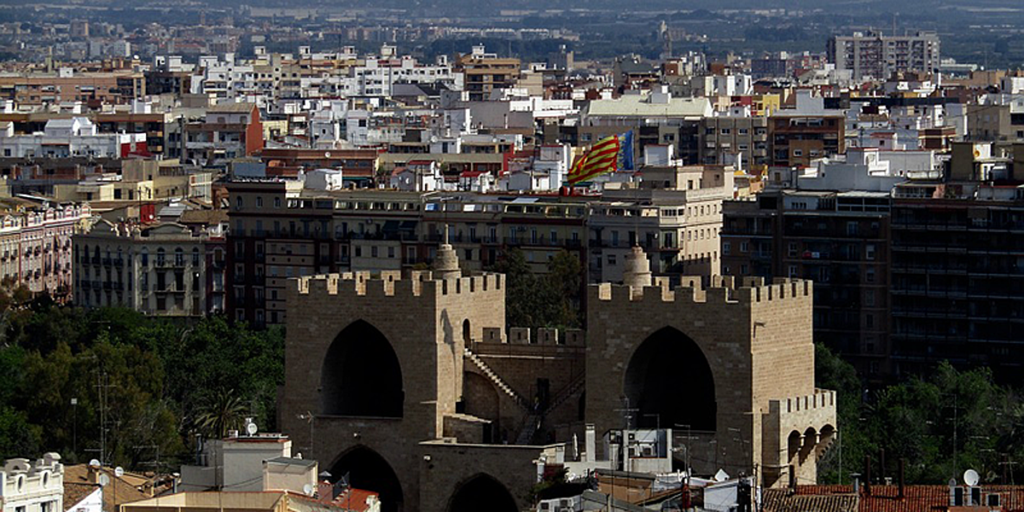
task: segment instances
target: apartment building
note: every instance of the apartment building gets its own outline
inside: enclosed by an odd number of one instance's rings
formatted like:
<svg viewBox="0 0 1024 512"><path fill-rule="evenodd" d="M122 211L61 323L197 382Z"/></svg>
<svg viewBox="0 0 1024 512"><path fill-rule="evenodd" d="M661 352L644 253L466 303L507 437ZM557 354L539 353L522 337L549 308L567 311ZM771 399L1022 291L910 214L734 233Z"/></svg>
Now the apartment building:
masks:
<svg viewBox="0 0 1024 512"><path fill-rule="evenodd" d="M813 159L845 153L845 120L842 115L789 113L785 111L781 111L769 118L768 128L771 166L808 166Z"/></svg>
<svg viewBox="0 0 1024 512"><path fill-rule="evenodd" d="M768 125L768 118L760 117L722 116L705 118L701 122L700 139L701 163L709 165L734 165L745 169L751 166L764 166L770 163Z"/></svg>
<svg viewBox="0 0 1024 512"><path fill-rule="evenodd" d="M721 241L723 275L813 279L815 283L814 306L814 335L816 340L839 352L856 366L860 374L877 381L889 373L888 309L889 235L890 200L887 193L780 190L762 192L755 200L727 201L724 205L724 222Z"/></svg>
<svg viewBox="0 0 1024 512"><path fill-rule="evenodd" d="M892 209L892 276L891 280L893 372L897 375L918 373L945 359L961 367L987 366L993 369L996 378L1004 382L1020 384L1024 353L1017 341L1024 338L1024 218L1024 189L1018 186L987 185L983 182L907 183L895 188Z"/></svg>
<svg viewBox="0 0 1024 512"><path fill-rule="evenodd" d="M17 105L39 105L78 101L105 104L130 104L134 100L146 95L144 73L121 69L101 72L76 72L67 68L54 72L6 73L0 74L0 98L13 100Z"/></svg>
<svg viewBox="0 0 1024 512"><path fill-rule="evenodd" d="M501 58L493 53L487 53L484 45L474 45L470 53L459 58L456 62L455 69L463 74L464 89L468 94L469 101L486 101L493 91L514 87L519 79L521 70L521 61L517 58Z"/></svg>
<svg viewBox="0 0 1024 512"><path fill-rule="evenodd" d="M206 226L202 229L193 229L181 224L168 222L150 225L111 222L102 220L87 233L74 236L74 260L75 304L84 307L127 307L153 316L200 316L224 310L224 251L220 247L212 254L208 253L224 235L220 225Z"/></svg>
<svg viewBox="0 0 1024 512"><path fill-rule="evenodd" d="M829 62L834 63L837 70L849 70L853 72L853 78L859 80L868 78L885 79L894 73L915 71L932 72L940 67L940 39L935 32L918 32L912 35L883 35L879 32L869 31L867 32L855 32L849 36L834 36L828 41L827 50Z"/></svg>
<svg viewBox="0 0 1024 512"><path fill-rule="evenodd" d="M967 106L967 127L969 139L973 141L1024 141L1024 97L1017 96L1001 98L984 104Z"/></svg>
<svg viewBox="0 0 1024 512"><path fill-rule="evenodd" d="M563 249L575 250L583 258L587 209L581 199L552 196L526 197L501 197L464 193L451 198L428 192L381 191L372 189L329 191L303 189L300 181L274 179L238 179L227 184L230 205L229 216L231 229L228 238L229 277L231 289L227 301L233 319L272 324L284 322L284 291L288 278L330 272L368 270L401 270L432 264L446 224L449 228L450 240L465 270L481 270L494 264L504 249L517 246L538 273L547 271L547 262Z"/></svg>
<svg viewBox="0 0 1024 512"><path fill-rule="evenodd" d="M133 155L149 155L145 133L100 133L96 124L86 117L74 117L67 119L51 119L47 121L42 131L31 133L16 133L13 122L0 122L0 154L5 157L24 158L64 158L76 156L103 158L123 158Z"/></svg>
<svg viewBox="0 0 1024 512"><path fill-rule="evenodd" d="M0 224L0 278L10 283L23 285L33 293L47 293L60 302L70 296L72 289L72 236L80 231L93 212L88 205L64 204L53 206L46 204L40 205L18 200L6 200L4 205L5 211Z"/></svg>
<svg viewBox="0 0 1024 512"><path fill-rule="evenodd" d="M254 103L226 103L209 108L203 120L199 122L190 122L184 126L184 159L206 165L222 163L235 158L250 156L264 147L263 132L259 110Z"/></svg>
<svg viewBox="0 0 1024 512"><path fill-rule="evenodd" d="M51 452L34 461L24 458L15 458L7 459L0 468L0 510L4 512L56 512L64 510L64 467L59 454Z"/></svg>
<svg viewBox="0 0 1024 512"><path fill-rule="evenodd" d="M721 275L721 266L719 237L722 225L722 202L733 197L733 170L722 166L643 167L643 180L638 188L605 191L601 200L588 204L591 210L587 223L588 230L589 278L591 282L621 281L627 255L636 244L644 249L650 261L650 269L656 275Z"/></svg>

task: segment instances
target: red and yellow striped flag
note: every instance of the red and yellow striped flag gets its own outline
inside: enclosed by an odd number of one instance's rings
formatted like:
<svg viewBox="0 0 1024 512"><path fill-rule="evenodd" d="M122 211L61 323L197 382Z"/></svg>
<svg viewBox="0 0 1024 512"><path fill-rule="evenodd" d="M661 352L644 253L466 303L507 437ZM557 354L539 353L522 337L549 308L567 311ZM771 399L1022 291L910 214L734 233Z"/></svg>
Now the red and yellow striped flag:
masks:
<svg viewBox="0 0 1024 512"><path fill-rule="evenodd" d="M569 173L568 181L571 186L580 182L588 180L599 175L620 170L633 170L632 155L633 151L632 144L632 131L622 134L613 135L601 140L595 144L575 161Z"/></svg>

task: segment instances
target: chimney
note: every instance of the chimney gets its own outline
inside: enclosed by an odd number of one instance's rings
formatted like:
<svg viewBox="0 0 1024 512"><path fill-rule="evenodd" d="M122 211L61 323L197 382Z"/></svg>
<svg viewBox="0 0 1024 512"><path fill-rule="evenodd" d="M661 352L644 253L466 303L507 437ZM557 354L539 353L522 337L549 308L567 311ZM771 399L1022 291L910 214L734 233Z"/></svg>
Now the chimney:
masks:
<svg viewBox="0 0 1024 512"><path fill-rule="evenodd" d="M318 500L325 502L330 502L334 499L333 492L334 487L328 480L322 480L317 483Z"/></svg>
<svg viewBox="0 0 1024 512"><path fill-rule="evenodd" d="M594 424L587 424L585 434L585 454L587 462L593 462L597 460L596 451L596 433Z"/></svg>
<svg viewBox="0 0 1024 512"><path fill-rule="evenodd" d="M905 459L900 458L899 462L898 485L898 498L900 499L904 498L905 494Z"/></svg>
<svg viewBox="0 0 1024 512"><path fill-rule="evenodd" d="M796 493L797 481L796 470L795 465L788 465L789 483L789 492L791 495Z"/></svg>
<svg viewBox="0 0 1024 512"><path fill-rule="evenodd" d="M860 492L860 473L852 473L851 476L853 480L853 493L858 496Z"/></svg>
<svg viewBox="0 0 1024 512"><path fill-rule="evenodd" d="M865 494L869 496L871 495L871 464L870 455L865 455L865 475L864 484Z"/></svg>

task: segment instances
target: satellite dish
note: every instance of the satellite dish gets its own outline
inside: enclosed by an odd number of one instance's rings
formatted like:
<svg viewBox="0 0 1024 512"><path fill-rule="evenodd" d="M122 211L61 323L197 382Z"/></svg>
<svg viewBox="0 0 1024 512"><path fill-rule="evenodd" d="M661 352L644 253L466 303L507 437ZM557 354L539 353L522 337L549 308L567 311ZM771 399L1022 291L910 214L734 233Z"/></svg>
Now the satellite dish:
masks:
<svg viewBox="0 0 1024 512"><path fill-rule="evenodd" d="M314 489L312 485L310 484L305 484L303 487L303 492L308 496L312 496L313 494Z"/></svg>
<svg viewBox="0 0 1024 512"><path fill-rule="evenodd" d="M102 487L109 485L110 481L110 479L108 475L104 473L99 476L98 480L98 484Z"/></svg>
<svg viewBox="0 0 1024 512"><path fill-rule="evenodd" d="M89 463L89 466L93 468L99 468L100 466L100 461L97 459L91 459Z"/></svg>
<svg viewBox="0 0 1024 512"><path fill-rule="evenodd" d="M246 429L247 433L251 436L253 436L257 433L258 429L257 425L251 422L246 425Z"/></svg>
<svg viewBox="0 0 1024 512"><path fill-rule="evenodd" d="M969 469L964 472L963 479L965 484L972 487L977 485L980 480L979 474L973 469Z"/></svg>
<svg viewBox="0 0 1024 512"><path fill-rule="evenodd" d="M124 473L124 471L122 467L119 466L114 469L114 475L119 478L123 477Z"/></svg>
<svg viewBox="0 0 1024 512"><path fill-rule="evenodd" d="M730 477L724 470L720 469L714 476L713 479L717 482L723 482L729 479Z"/></svg>

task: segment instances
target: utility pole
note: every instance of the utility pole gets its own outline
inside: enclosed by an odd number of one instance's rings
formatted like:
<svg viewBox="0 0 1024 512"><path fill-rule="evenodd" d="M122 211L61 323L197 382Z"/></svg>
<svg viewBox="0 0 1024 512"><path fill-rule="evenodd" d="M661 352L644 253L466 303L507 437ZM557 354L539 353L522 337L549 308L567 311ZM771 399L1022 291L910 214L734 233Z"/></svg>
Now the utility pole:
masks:
<svg viewBox="0 0 1024 512"><path fill-rule="evenodd" d="M107 445L106 447L108 419L107 416L109 401L109 388L114 387L110 382L109 375L104 371L97 372L97 384L100 419L100 460L101 466L107 463Z"/></svg>

